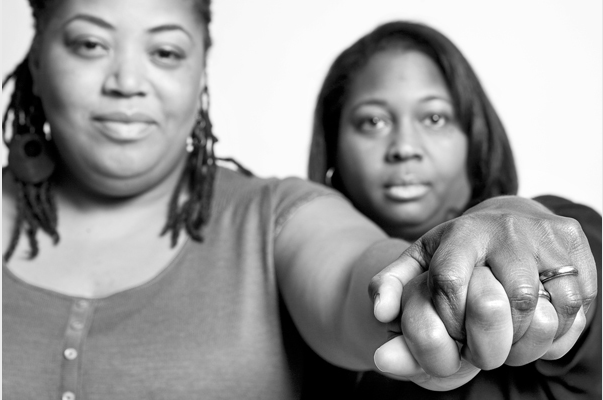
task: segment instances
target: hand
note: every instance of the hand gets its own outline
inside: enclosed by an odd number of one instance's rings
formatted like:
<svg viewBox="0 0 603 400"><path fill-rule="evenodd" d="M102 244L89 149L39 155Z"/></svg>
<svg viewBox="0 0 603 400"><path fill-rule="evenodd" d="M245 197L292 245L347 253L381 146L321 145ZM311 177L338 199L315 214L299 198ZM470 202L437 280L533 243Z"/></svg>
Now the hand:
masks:
<svg viewBox="0 0 603 400"><path fill-rule="evenodd" d="M397 379L409 380L429 390L450 390L465 384L478 373L479 369L468 362L460 358L460 345L449 336L431 301L431 297L427 287L427 272L413 279L405 270L406 275L401 276L404 289L402 304L403 309L400 323L396 321L389 323L390 340L379 348L375 353L374 362L381 372L390 377ZM384 310L379 301L375 305L376 314ZM384 303L389 303L386 297ZM387 289L383 294L388 295Z"/></svg>
<svg viewBox="0 0 603 400"><path fill-rule="evenodd" d="M467 343L463 356L482 368L490 369L500 365L501 359L511 365L521 365L541 357L548 359L559 358L573 346L585 324L585 313L596 294L596 270L590 249L579 225L573 220L555 216L536 202L515 197L502 197L489 200L467 211L463 216L434 228L414 244L393 264L374 278L370 289L372 293L379 293L380 301L375 308L375 316L384 323L394 320L399 313L403 285L407 283L402 277L405 268L419 266L429 271L417 288L429 294L429 299L433 299L433 308L450 336L460 342ZM551 294L552 304L538 297L539 281L537 273L563 265L572 265L578 269L579 275L559 278L547 283L546 288ZM423 356L420 346L413 348L426 371L434 375L454 373L450 367L440 363L431 370L429 356ZM487 286L471 285L475 266L489 266L497 279L490 279L480 272L479 279L489 279ZM502 336L510 328L509 323L512 327L511 351L505 341L493 341L488 338L494 326ZM504 292L510 303L510 320L501 317L504 302L499 298ZM404 309L404 314L411 314L417 303L412 301ZM494 300L486 300L482 294L498 293ZM480 292L480 287L492 287ZM422 316L424 311L417 311L418 317ZM419 324L427 320L418 318ZM411 349L415 344L408 342Z"/></svg>

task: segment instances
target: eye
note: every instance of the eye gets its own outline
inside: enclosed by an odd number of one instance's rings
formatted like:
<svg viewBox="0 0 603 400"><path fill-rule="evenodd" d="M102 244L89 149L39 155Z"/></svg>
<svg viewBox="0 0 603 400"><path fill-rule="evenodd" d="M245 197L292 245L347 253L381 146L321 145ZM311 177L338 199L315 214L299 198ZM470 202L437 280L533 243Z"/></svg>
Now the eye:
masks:
<svg viewBox="0 0 603 400"><path fill-rule="evenodd" d="M77 54L83 57L90 58L95 58L99 57L103 55L108 51L108 47L103 43L99 40L94 38L88 37L79 38L70 43L69 45L72 51Z"/></svg>
<svg viewBox="0 0 603 400"><path fill-rule="evenodd" d="M185 57L184 52L176 49L165 47L155 49L152 53L152 58L160 65L168 67L174 67L180 64L180 63Z"/></svg>
<svg viewBox="0 0 603 400"><path fill-rule="evenodd" d="M443 115L435 113L429 115L423 120L424 124L430 127L435 128L440 128L444 126L447 122L448 118Z"/></svg>
<svg viewBox="0 0 603 400"><path fill-rule="evenodd" d="M390 123L387 119L377 116L373 116L360 119L357 124L357 128L361 131L368 132L379 131L388 127Z"/></svg>

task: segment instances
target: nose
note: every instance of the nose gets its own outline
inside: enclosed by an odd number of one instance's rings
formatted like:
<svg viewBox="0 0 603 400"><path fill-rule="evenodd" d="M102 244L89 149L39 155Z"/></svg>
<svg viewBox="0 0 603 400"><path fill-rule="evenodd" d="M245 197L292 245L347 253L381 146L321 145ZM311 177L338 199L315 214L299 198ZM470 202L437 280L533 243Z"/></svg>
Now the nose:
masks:
<svg viewBox="0 0 603 400"><path fill-rule="evenodd" d="M104 93L112 96L125 97L144 96L147 92L145 65L141 61L140 56L129 53L119 54L115 57L103 86Z"/></svg>
<svg viewBox="0 0 603 400"><path fill-rule="evenodd" d="M386 156L386 161L389 163L394 163L412 160L422 160L424 155L420 133L413 127L411 123L406 123L397 127L396 131L392 132L391 139L388 145Z"/></svg>

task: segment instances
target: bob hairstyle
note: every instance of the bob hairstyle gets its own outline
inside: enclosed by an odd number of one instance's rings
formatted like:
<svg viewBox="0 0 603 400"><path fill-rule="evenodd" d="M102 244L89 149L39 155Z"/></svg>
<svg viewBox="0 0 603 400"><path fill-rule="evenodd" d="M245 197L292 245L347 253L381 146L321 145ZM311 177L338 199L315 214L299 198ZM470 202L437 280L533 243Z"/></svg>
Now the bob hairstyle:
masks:
<svg viewBox="0 0 603 400"><path fill-rule="evenodd" d="M468 137L467 169L472 188L471 196L467 208L493 196L517 193L518 181L513 154L504 128L472 68L457 47L447 38L436 30L422 24L402 21L383 24L357 41L339 55L329 70L319 94L316 106L308 169L309 179L324 184L327 171L336 165L340 121L342 108L347 100L348 89L356 75L376 53L393 49L420 51L432 59L440 70L450 91L456 115L461 129ZM336 189L344 190L336 174L331 182Z"/></svg>

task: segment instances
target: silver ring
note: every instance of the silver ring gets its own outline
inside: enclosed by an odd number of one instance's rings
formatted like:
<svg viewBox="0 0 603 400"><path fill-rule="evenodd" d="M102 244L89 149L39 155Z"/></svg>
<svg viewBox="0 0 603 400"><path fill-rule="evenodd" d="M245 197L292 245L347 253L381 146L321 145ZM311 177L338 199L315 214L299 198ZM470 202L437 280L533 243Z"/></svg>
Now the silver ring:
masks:
<svg viewBox="0 0 603 400"><path fill-rule="evenodd" d="M538 294L538 296L547 299L550 303L551 301L551 296L549 292L547 290L543 289L539 289Z"/></svg>
<svg viewBox="0 0 603 400"><path fill-rule="evenodd" d="M578 275L578 271L575 267L571 266L565 266L561 267L547 270L539 274L540 281L544 284L544 283L553 279L558 278L563 276Z"/></svg>

